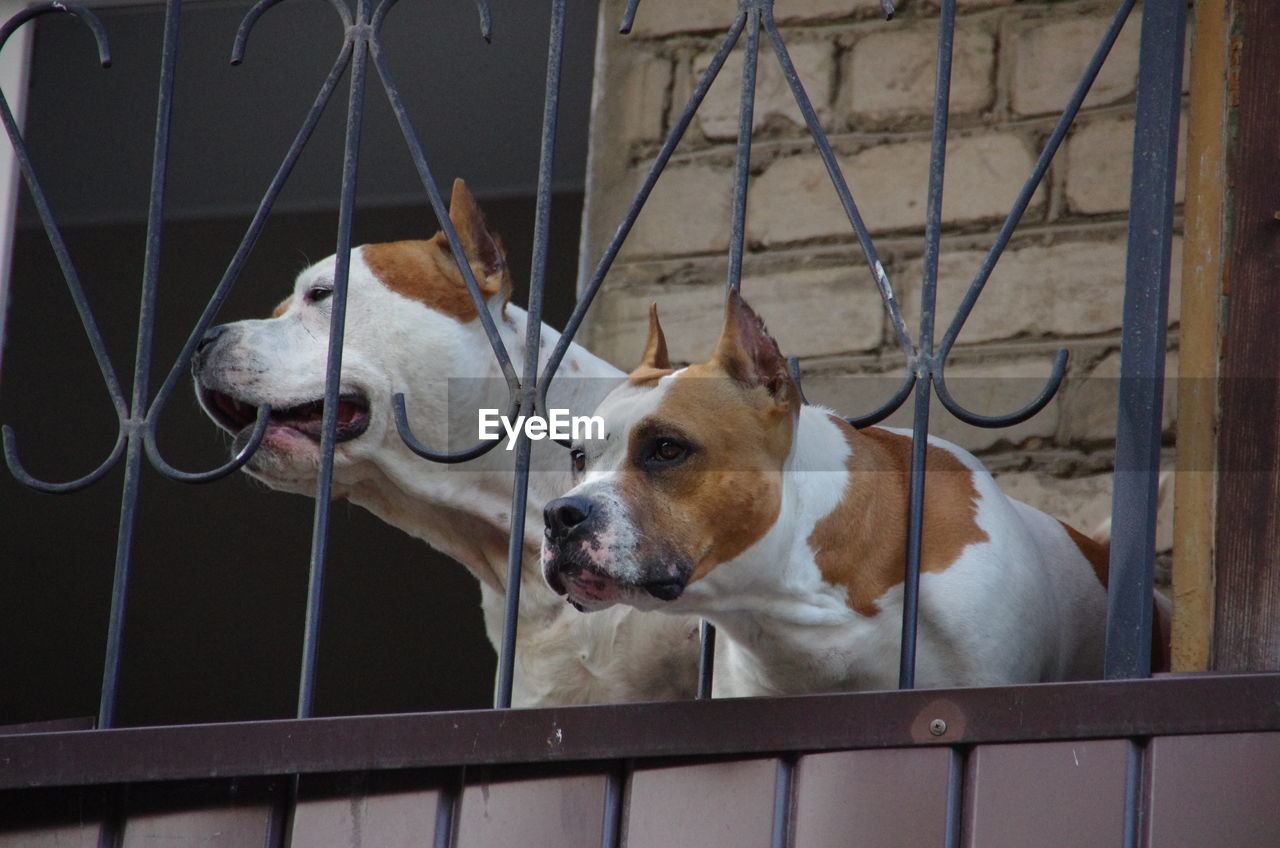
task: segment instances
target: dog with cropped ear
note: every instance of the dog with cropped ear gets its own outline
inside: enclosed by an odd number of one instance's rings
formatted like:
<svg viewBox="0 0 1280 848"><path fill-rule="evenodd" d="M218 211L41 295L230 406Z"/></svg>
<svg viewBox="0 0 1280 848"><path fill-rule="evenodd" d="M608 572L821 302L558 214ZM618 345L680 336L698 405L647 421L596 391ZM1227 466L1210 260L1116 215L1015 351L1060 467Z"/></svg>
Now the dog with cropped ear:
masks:
<svg viewBox="0 0 1280 848"><path fill-rule="evenodd" d="M458 560L479 580L487 634L496 648L502 640L515 453L500 446L460 467L424 461L405 445L392 419L392 394L404 393L409 421L417 438L437 450L468 447L479 439L478 409L506 409L508 392L459 264L467 262L481 288L484 302L513 361L524 361L526 312L509 302L513 285L504 250L462 180L454 183L449 214L466 256L455 256L443 231L428 239L365 245L351 252L333 478L333 496L347 499ZM697 621L638 614L625 608L605 617L584 616L560 603L540 577L541 507L571 485L562 446L535 441L533 467L529 485L524 549L513 705L524 706L690 698L697 687ZM245 469L272 488L312 496L316 491L330 318L336 259L332 256L304 270L270 319L240 321L210 329L192 362L198 398L204 410L221 427L235 435L235 450L248 439L261 404L273 409L265 437ZM548 407L586 415L624 374L575 343L569 348L548 396ZM559 335L542 325L542 366Z"/></svg>
<svg viewBox="0 0 1280 848"><path fill-rule="evenodd" d="M549 585L578 609L593 611L621 606L705 617L720 630L715 681L717 696L764 695L895 688L898 681L906 552L911 433L887 428L856 429L827 409L803 404L782 355L763 323L736 292L729 292L723 331L710 362L674 370L654 308L643 361L598 407L607 438L573 445L576 486L546 506L542 570ZM978 686L1094 678L1101 675L1105 634L1107 550L1072 528L1003 494L977 459L954 444L928 439L916 683L925 687Z"/></svg>

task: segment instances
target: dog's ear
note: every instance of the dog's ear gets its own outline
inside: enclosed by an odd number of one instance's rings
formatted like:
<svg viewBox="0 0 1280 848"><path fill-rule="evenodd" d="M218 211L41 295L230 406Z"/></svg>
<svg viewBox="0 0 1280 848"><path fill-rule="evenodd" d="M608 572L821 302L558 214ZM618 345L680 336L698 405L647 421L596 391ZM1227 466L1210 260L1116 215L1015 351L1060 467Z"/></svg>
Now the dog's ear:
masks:
<svg viewBox="0 0 1280 848"><path fill-rule="evenodd" d="M657 307L656 303L651 303L649 315L649 333L642 359L639 367L663 370L668 370L672 367L669 358L667 345L663 331L659 322Z"/></svg>
<svg viewBox="0 0 1280 848"><path fill-rule="evenodd" d="M734 379L749 387L763 386L778 404L798 406L799 394L790 375L786 360L782 355L776 341L768 332L762 320L746 303L737 291L731 289L727 297L725 323L712 360Z"/></svg>
<svg viewBox="0 0 1280 848"><path fill-rule="evenodd" d="M504 304L511 294L512 281L501 240L489 230L483 213L463 180L455 178L450 203L449 216L481 288L488 298L501 293ZM433 239L444 251L451 252L447 237L440 231Z"/></svg>

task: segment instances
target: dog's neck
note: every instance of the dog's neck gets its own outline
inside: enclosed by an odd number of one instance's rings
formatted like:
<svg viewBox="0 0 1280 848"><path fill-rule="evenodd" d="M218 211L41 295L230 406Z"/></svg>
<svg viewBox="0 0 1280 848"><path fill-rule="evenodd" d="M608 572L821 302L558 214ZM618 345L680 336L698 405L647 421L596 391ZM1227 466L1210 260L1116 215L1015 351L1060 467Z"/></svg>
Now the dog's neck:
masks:
<svg viewBox="0 0 1280 848"><path fill-rule="evenodd" d="M344 492L349 499L393 524L414 533L468 567L484 585L486 620L491 626L507 584L508 548L516 450L507 450L506 438L479 458L454 466L427 461L412 454L393 432L389 447L394 460L367 472ZM470 322L462 331L477 335L460 348L487 352L471 373L475 380L449 398L438 398L420 419L409 422L420 440L439 451L452 433L451 446L469 445L478 440L478 408L485 407L507 412L508 402L506 382L478 322ZM549 440L533 441L526 512L522 583L522 613L553 615L566 605L545 586L538 562L544 504L571 488L568 450ZM624 374L575 343L568 350L550 389L547 406L569 410L572 415L589 415ZM517 372L522 368L525 354L526 312L508 304L504 315L494 314L499 333ZM544 323L541 332L541 367L560 336Z"/></svg>

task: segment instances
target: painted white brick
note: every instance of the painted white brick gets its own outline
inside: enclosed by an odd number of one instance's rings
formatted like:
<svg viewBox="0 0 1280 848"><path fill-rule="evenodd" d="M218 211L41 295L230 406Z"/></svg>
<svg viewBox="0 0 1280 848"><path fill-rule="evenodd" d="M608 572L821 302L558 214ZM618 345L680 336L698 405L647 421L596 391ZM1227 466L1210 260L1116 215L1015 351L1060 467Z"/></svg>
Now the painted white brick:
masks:
<svg viewBox="0 0 1280 848"><path fill-rule="evenodd" d="M1103 13L1096 16L1080 17L1075 15L1024 21L1013 28L1010 49L1012 53L1011 106L1018 115L1052 114L1063 110L1110 23L1110 15ZM1085 100L1085 108L1113 103L1131 96L1135 92L1138 61L1138 38L1141 20L1139 13L1132 13Z"/></svg>
<svg viewBox="0 0 1280 848"><path fill-rule="evenodd" d="M667 94L672 82L673 73L670 61L644 52L632 50L616 51L616 60L609 70L609 77L602 85L602 90L607 92L608 103L596 106L612 110L618 121L610 133L616 142L626 146L631 143L657 140L663 137Z"/></svg>
<svg viewBox="0 0 1280 848"><path fill-rule="evenodd" d="M750 190L748 224L751 239L768 245L816 238L851 235L852 231L822 163L815 154L779 159L757 178ZM944 223L956 224L1004 217L1034 162L1027 142L1015 134L987 134L954 138L948 148L946 187L943 206ZM868 229L875 233L923 228L928 191L929 141L922 140L876 146L840 160L843 172ZM1031 217L1043 207L1043 191L1037 192L1027 213Z"/></svg>
<svg viewBox="0 0 1280 848"><path fill-rule="evenodd" d="M882 122L906 115L919 116L932 114L937 44L937 26L925 24L873 32L858 41L848 55L845 65L844 101L856 124L867 121ZM953 114L977 112L989 107L994 95L993 74L995 59L995 40L991 31L978 23L957 26L954 52L950 103Z"/></svg>
<svg viewBox="0 0 1280 848"><path fill-rule="evenodd" d="M738 11L738 0L643 0L639 7L632 33L633 37L646 38L663 37L682 33L727 31ZM852 16L865 17L879 13L880 7L878 0L787 0L775 7L775 17L779 23L808 22L839 19ZM612 0L604 12L606 29L616 30L622 19L622 14L626 4L623 0Z"/></svg>
<svg viewBox="0 0 1280 848"><path fill-rule="evenodd" d="M1073 212L1084 214L1099 214L1125 211L1129 208L1133 142L1135 122L1131 117L1099 119L1086 123L1072 134L1066 146L1066 197L1068 208ZM1185 192L1186 119L1181 124L1176 176L1175 202L1182 202Z"/></svg>
<svg viewBox="0 0 1280 848"><path fill-rule="evenodd" d="M718 140L737 139L739 120L743 51L737 49L730 54L697 113L697 123L707 137ZM772 50L764 43L757 63L756 96L753 108L753 127L758 129L772 119L783 118L798 127L804 127L803 118ZM830 42L799 42L788 46L788 52L816 113L824 126L829 126L834 47ZM710 66L714 53L705 53L697 58L694 64L695 83Z"/></svg>
<svg viewBox="0 0 1280 848"><path fill-rule="evenodd" d="M656 184L623 248L623 256L627 258L646 256L670 256L720 251L727 248L730 235L730 215L732 200L732 171L704 164L682 166L668 165ZM633 173L632 196L641 183L644 172ZM619 198L619 223L626 207Z"/></svg>
<svg viewBox="0 0 1280 848"><path fill-rule="evenodd" d="M1121 327L1127 244L1122 235L1105 239L1062 241L1049 246L1033 245L1004 251L957 340L958 346L1028 336L1084 336L1116 331ZM939 260L937 315L938 338L945 332L987 253L980 251L944 251ZM909 327L919 321L919 288L923 270L921 259L905 263L894 279ZM1170 325L1178 321L1180 301L1181 238L1175 238L1172 247Z"/></svg>
<svg viewBox="0 0 1280 848"><path fill-rule="evenodd" d="M1115 439L1116 419L1120 372L1120 355L1118 351L1107 355L1090 371L1088 378L1070 386L1065 398L1064 429L1063 437L1070 442L1087 444ZM1176 422L1177 394L1178 353L1176 349L1166 354L1166 374L1162 413L1162 427L1168 432Z"/></svg>
<svg viewBox="0 0 1280 848"><path fill-rule="evenodd" d="M743 277L741 289L752 306L764 319L785 355L804 357L872 350L881 343L884 319L878 293L857 269L837 267L803 269ZM649 304L656 302L673 361L699 362L708 359L719 336L723 321L724 279L719 277L702 285L655 286L607 285L596 304L594 325L608 330L592 334L592 351L625 370L635 367L647 338Z"/></svg>
<svg viewBox="0 0 1280 848"><path fill-rule="evenodd" d="M1125 268L1125 241L1121 240L1066 242L1046 247L1032 246L1004 251L957 341L961 345L1025 336L1060 335L1084 335L1114 330L1120 326ZM937 315L939 338L948 326L986 254L980 251L944 251L939 260ZM919 287L923 272L921 259L906 263L894 283L904 292L903 311L911 327L919 321Z"/></svg>

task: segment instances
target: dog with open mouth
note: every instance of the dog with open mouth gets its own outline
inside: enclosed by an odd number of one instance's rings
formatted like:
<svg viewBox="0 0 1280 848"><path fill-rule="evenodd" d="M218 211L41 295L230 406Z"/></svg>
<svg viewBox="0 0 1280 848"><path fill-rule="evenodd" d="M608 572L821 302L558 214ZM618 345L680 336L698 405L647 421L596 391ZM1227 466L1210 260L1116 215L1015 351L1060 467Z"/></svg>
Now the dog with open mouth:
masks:
<svg viewBox="0 0 1280 848"><path fill-rule="evenodd" d="M430 239L366 245L351 251L332 490L464 564L480 582L486 632L495 647L501 644L515 453L499 447L462 465L453 467L424 460L407 448L392 419L392 396L403 392L411 427L420 440L437 450L467 448L478 438L477 409L506 407L508 390L446 237L440 232ZM541 579L539 560L542 506L571 485L561 445L534 441L534 469L529 484L513 704L519 706L691 698L697 686L697 621L638 614L623 607L608 617L584 616L562 604ZM199 403L216 424L234 434L235 451L249 439L260 405L269 404L272 410L262 443L244 468L274 489L313 496L316 490L335 257L330 257L302 271L291 294L268 319L240 321L212 328L202 341L192 365ZM503 342L515 363L524 360L525 311L509 303L512 282L502 247L463 181L456 181L449 213ZM551 386L547 406L586 415L624 374L575 343L570 347ZM543 324L543 364L559 335Z"/></svg>
<svg viewBox="0 0 1280 848"><path fill-rule="evenodd" d="M877 426L858 430L825 408L804 404L775 341L737 292L729 292L723 332L710 362L675 370L654 308L643 363L598 407L607 438L572 445L576 486L544 509L543 572L550 587L581 611L628 607L705 617L720 630L715 669L715 695L737 696L896 688L898 682L906 553L911 433ZM1100 677L1105 641L1107 549L1068 526L1003 494L977 458L951 443L928 439L915 681L921 687L980 686ZM1167 668L1168 643L1155 639L1153 668ZM1168 615L1167 600L1157 597L1157 620Z"/></svg>

